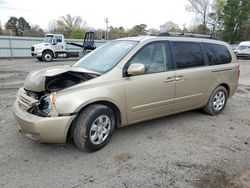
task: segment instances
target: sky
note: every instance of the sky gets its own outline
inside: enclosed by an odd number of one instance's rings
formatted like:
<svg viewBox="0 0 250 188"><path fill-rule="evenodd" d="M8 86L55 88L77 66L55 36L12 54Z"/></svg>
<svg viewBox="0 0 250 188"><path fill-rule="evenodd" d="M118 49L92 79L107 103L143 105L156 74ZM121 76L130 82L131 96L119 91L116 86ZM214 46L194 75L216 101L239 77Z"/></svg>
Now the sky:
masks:
<svg viewBox="0 0 250 188"><path fill-rule="evenodd" d="M73 16L81 16L86 22L88 27L105 29L106 25L103 19L108 18L109 22L109 26L118 27L122 26L125 28L129 28L139 24L147 24L147 29L152 28L159 29L159 26L169 21L171 21L177 24L182 28L184 23L188 27L193 22L194 14L186 11L185 6L187 4L187 0L152 0L148 1L130 0L89 0L71 0L67 1L57 0L4 0L0 0L0 19L2 27L11 16L19 17L22 16L32 25L38 25L43 29L47 30L49 22L57 19L64 15L69 14Z"/></svg>

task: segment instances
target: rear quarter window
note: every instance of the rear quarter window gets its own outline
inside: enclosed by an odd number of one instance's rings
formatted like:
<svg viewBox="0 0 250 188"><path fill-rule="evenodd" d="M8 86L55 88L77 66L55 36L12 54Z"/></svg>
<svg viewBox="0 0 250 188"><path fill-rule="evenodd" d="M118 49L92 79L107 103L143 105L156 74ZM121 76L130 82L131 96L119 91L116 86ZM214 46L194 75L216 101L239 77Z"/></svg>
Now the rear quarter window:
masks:
<svg viewBox="0 0 250 188"><path fill-rule="evenodd" d="M229 51L225 46L218 44L203 43L203 48L208 61L209 65L214 65L225 64L230 63L232 59L231 55Z"/></svg>

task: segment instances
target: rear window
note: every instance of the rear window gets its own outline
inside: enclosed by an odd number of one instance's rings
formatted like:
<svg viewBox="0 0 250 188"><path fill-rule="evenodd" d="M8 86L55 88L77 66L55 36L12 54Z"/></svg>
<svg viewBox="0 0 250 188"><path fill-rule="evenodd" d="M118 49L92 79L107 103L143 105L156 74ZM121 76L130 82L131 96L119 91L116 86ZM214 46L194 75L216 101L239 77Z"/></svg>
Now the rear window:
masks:
<svg viewBox="0 0 250 188"><path fill-rule="evenodd" d="M173 42L172 44L173 50L173 54L177 68L179 69L186 68L203 66L204 64L201 48L199 43L187 42Z"/></svg>
<svg viewBox="0 0 250 188"><path fill-rule="evenodd" d="M217 44L203 43L203 47L208 60L209 65L213 65L226 64L231 62L232 58L230 53L226 47L222 45Z"/></svg>

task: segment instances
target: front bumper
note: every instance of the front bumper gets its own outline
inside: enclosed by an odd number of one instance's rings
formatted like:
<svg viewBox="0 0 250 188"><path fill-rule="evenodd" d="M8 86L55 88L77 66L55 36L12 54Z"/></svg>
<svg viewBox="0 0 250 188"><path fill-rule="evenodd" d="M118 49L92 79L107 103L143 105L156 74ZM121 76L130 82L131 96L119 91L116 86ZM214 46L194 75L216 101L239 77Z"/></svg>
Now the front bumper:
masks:
<svg viewBox="0 0 250 188"><path fill-rule="evenodd" d="M237 58L250 58L250 54L246 53L238 53L236 52L235 54Z"/></svg>
<svg viewBox="0 0 250 188"><path fill-rule="evenodd" d="M42 53L37 53L31 52L31 55L34 57L42 57Z"/></svg>
<svg viewBox="0 0 250 188"><path fill-rule="evenodd" d="M76 116L75 115L69 116L47 117L40 117L29 113L23 110L16 100L13 106L13 111L15 118L20 126L22 133L26 136L34 140L44 143L65 143L66 141L68 131L70 126L72 122Z"/></svg>

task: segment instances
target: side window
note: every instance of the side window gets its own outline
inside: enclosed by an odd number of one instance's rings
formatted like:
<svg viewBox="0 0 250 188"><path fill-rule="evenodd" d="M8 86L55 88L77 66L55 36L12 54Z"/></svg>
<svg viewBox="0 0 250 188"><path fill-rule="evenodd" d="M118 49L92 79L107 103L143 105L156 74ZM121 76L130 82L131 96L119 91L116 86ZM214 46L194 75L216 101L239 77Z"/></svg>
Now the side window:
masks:
<svg viewBox="0 0 250 188"><path fill-rule="evenodd" d="M130 62L130 64L136 63L140 63L145 65L145 73L148 74L153 73L162 72L167 70L167 65L166 63L168 58L167 55L165 44L164 42L156 42L158 43L153 43L146 46L139 51L133 58Z"/></svg>
<svg viewBox="0 0 250 188"><path fill-rule="evenodd" d="M232 59L231 55L227 48L225 46L217 44L203 43L203 47L209 63L209 65L214 65L230 63Z"/></svg>
<svg viewBox="0 0 250 188"><path fill-rule="evenodd" d="M176 63L177 68L181 69L182 68L187 68L194 67L203 66L204 64L202 53L202 51L199 43L187 42L173 42L172 44L173 50L172 48L174 58Z"/></svg>
<svg viewBox="0 0 250 188"><path fill-rule="evenodd" d="M62 42L62 37L60 36L56 36L57 43L58 42Z"/></svg>

